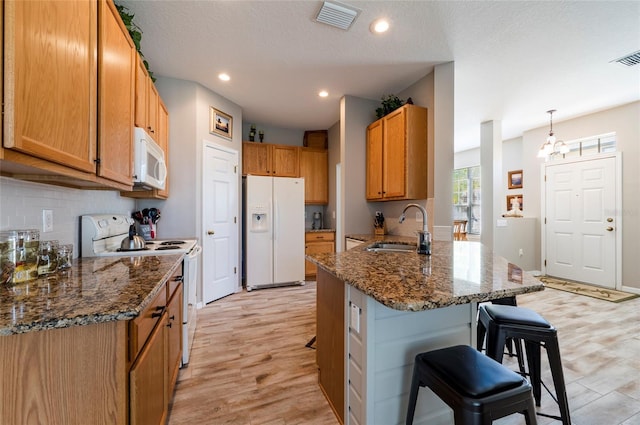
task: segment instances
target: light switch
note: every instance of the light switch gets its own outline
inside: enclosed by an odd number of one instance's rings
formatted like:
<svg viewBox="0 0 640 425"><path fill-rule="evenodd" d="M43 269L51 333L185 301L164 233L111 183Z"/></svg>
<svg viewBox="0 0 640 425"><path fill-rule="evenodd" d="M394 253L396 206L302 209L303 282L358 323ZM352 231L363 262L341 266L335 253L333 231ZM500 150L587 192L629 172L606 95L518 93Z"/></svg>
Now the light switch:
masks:
<svg viewBox="0 0 640 425"><path fill-rule="evenodd" d="M352 330L358 333L360 332L360 309L357 305L352 303L351 305L350 326Z"/></svg>

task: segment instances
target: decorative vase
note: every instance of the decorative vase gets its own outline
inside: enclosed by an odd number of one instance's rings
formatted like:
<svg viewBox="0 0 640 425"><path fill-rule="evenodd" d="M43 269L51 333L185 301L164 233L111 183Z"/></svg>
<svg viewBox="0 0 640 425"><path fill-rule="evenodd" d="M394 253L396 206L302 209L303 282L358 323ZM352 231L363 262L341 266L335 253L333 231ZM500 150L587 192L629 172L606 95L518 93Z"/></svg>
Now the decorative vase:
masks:
<svg viewBox="0 0 640 425"><path fill-rule="evenodd" d="M255 142L255 131L250 131L249 136L249 140L253 142L254 140Z"/></svg>
<svg viewBox="0 0 640 425"><path fill-rule="evenodd" d="M259 131L259 135L260 143L262 143L264 139L264 133L263 131Z"/></svg>

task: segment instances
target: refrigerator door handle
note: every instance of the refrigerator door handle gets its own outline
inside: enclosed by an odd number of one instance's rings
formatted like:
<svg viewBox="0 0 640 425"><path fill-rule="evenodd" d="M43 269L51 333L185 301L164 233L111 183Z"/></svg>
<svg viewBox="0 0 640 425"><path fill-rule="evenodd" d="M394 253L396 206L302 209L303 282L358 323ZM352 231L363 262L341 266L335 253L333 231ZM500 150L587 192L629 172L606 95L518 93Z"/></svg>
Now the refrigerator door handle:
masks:
<svg viewBox="0 0 640 425"><path fill-rule="evenodd" d="M279 216L278 211L278 202L274 198L273 203L273 211L274 215L273 220L273 230L272 237L274 242L276 241L276 237L278 229Z"/></svg>

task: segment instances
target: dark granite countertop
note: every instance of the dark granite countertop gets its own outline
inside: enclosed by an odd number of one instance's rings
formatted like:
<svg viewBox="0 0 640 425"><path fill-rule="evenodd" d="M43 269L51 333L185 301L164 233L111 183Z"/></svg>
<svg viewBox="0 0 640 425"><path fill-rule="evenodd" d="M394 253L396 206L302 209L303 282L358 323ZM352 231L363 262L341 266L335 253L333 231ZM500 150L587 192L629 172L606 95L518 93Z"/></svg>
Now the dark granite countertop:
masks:
<svg viewBox="0 0 640 425"><path fill-rule="evenodd" d="M137 316L151 301L180 264L183 258L182 253L169 255L149 256L105 257L81 258L74 260L70 269L49 276L11 286L0 285L0 335L9 335L33 331L67 327L120 320L129 320Z"/></svg>
<svg viewBox="0 0 640 425"><path fill-rule="evenodd" d="M365 250L367 244L362 244L342 253L326 253L307 255L307 259L331 273L348 284L360 290L384 305L397 310L408 311L417 311L473 302L480 302L543 290L544 286L540 281L500 256L493 254L492 250L478 242L460 241L451 242L434 241L432 245L432 256L420 255L415 252L369 252ZM389 242L416 244L416 238L399 236L347 235L347 237L365 242L382 240Z"/></svg>

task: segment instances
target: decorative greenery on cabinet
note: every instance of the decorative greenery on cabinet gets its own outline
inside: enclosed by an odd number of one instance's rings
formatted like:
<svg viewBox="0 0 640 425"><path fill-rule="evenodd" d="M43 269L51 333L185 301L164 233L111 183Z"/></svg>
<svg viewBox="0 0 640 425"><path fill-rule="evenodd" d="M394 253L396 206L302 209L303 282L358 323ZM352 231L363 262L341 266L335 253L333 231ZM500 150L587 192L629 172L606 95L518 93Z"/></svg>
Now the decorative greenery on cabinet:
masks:
<svg viewBox="0 0 640 425"><path fill-rule="evenodd" d="M129 13L129 9L125 6L114 3L135 45L137 51L140 55L149 75L153 82L157 81L156 80L153 75L149 68L149 65L141 51L141 45L142 31L138 25L133 21L135 15L133 13Z"/></svg>

